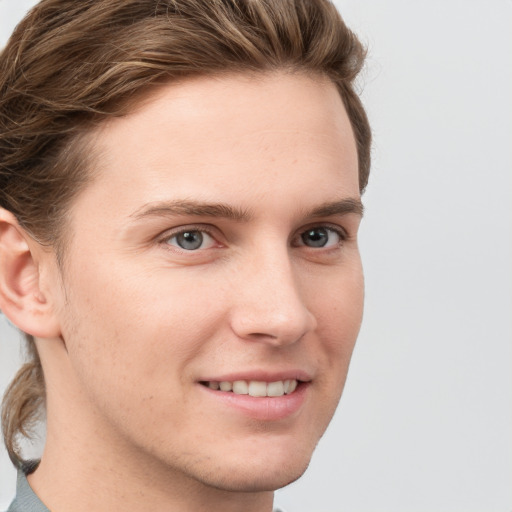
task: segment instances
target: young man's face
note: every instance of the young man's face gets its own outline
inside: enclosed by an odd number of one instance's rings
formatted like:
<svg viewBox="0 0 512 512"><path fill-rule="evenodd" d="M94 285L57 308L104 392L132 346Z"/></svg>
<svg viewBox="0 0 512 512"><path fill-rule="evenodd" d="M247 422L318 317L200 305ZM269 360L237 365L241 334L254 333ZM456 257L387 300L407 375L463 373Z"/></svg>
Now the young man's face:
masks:
<svg viewBox="0 0 512 512"><path fill-rule="evenodd" d="M107 123L97 133L95 177L71 207L61 296L57 299L59 320L66 348L57 364L67 384L53 390L49 371L49 433L52 427L52 404L73 400L70 430L89 456L140 469L141 474L169 474L175 482L193 482L224 489L251 491L275 489L301 476L339 401L362 315L363 279L356 234L360 223L357 152L347 113L333 84L296 74L270 74L254 77L200 78L166 86L134 113Z"/></svg>

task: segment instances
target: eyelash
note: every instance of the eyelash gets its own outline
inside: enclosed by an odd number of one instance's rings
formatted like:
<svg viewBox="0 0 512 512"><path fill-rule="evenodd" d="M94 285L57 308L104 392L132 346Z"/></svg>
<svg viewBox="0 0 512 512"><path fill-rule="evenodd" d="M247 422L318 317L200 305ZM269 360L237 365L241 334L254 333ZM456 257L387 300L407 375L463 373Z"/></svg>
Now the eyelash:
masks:
<svg viewBox="0 0 512 512"><path fill-rule="evenodd" d="M292 247L303 247L314 250L322 249L331 250L342 245L349 237L348 233L342 227L329 224L315 224L301 230L298 234L294 235L291 243ZM206 234L218 243L217 238L213 232L214 230L204 225L190 225L172 232L167 232L159 241L171 250L183 253L191 253L198 252L202 249L191 249L187 250L176 245L170 244L170 240L188 232L192 233L196 232ZM317 247L307 246L301 239L308 231L319 230L322 229L335 234L339 237L339 242L332 246L325 248L323 246Z"/></svg>

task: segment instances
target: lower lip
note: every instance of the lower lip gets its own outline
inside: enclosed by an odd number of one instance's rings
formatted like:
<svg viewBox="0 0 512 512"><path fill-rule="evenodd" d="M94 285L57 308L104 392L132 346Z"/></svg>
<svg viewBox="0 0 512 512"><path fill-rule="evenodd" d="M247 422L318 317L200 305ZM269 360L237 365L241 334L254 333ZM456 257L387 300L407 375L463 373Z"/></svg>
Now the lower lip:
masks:
<svg viewBox="0 0 512 512"><path fill-rule="evenodd" d="M305 400L307 391L309 387L309 383L301 382L293 393L277 397L253 397L249 395L239 395L232 392L226 392L214 390L200 384L200 388L212 398L232 408L253 419L264 421L278 421L289 417L297 413L301 408Z"/></svg>

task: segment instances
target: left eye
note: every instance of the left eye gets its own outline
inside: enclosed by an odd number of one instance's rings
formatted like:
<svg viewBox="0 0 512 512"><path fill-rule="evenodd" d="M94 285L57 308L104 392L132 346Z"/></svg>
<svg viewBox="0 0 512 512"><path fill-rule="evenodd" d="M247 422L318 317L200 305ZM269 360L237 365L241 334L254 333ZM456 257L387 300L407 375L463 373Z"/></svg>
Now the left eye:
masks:
<svg viewBox="0 0 512 512"><path fill-rule="evenodd" d="M176 234L168 238L167 243L187 251L194 251L200 249L206 249L211 247L215 244L215 240L206 232L197 230L187 230Z"/></svg>
<svg viewBox="0 0 512 512"><path fill-rule="evenodd" d="M322 248L335 246L340 244L342 238L340 234L334 230L326 227L314 227L304 232L300 235L301 241L301 245L303 245L314 248Z"/></svg>

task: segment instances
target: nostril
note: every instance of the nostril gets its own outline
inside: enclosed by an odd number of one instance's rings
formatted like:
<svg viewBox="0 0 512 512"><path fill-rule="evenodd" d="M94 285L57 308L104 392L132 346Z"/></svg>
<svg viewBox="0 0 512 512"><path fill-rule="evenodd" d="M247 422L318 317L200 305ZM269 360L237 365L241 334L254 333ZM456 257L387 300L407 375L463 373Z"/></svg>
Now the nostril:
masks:
<svg viewBox="0 0 512 512"><path fill-rule="evenodd" d="M270 334L255 332L257 333L249 333L248 337L259 339L268 338L273 339L277 338L277 336Z"/></svg>

